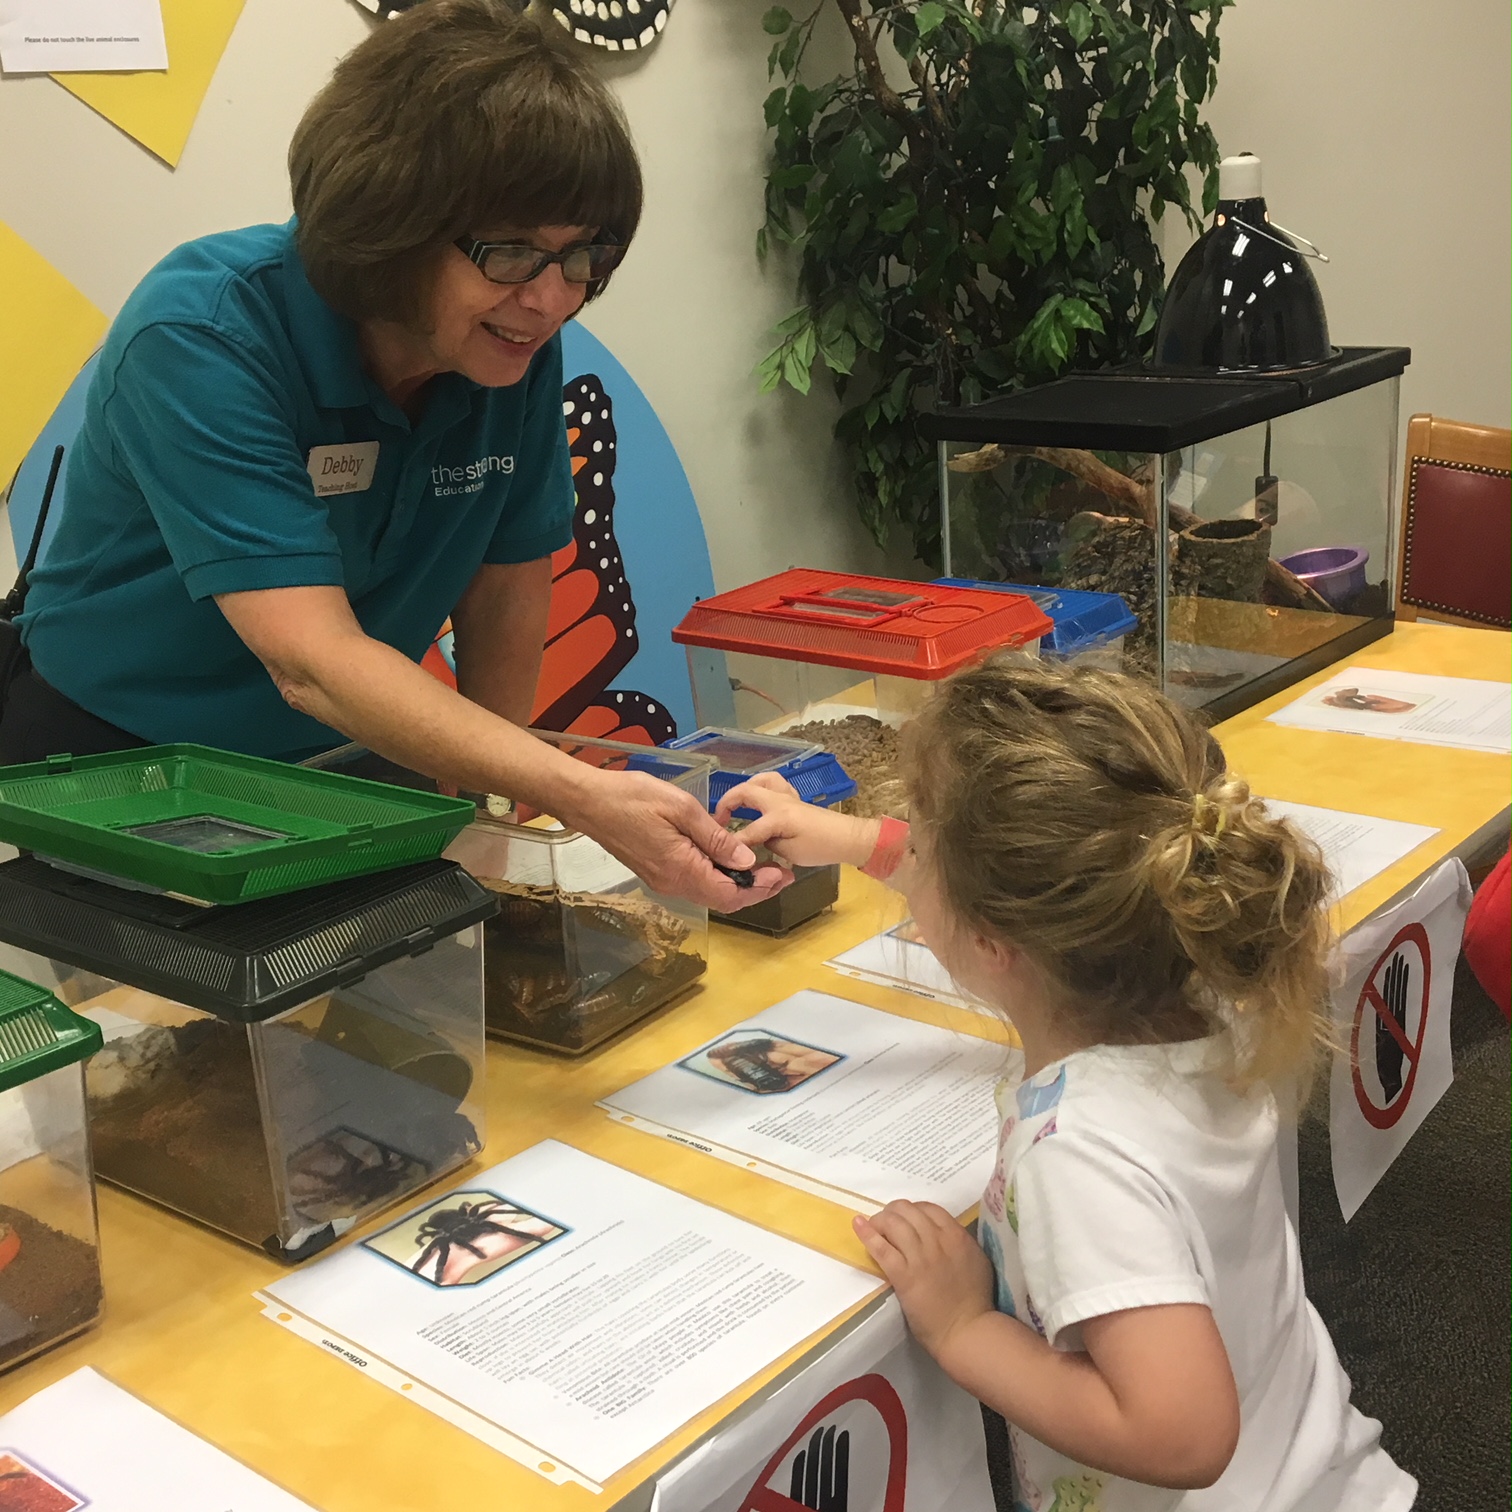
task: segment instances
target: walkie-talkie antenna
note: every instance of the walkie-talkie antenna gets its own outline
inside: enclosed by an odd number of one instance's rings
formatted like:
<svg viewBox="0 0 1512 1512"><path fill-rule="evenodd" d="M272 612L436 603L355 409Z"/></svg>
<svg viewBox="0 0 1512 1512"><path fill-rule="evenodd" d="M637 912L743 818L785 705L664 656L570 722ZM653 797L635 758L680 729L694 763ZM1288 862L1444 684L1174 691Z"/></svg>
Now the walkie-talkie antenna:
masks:
<svg viewBox="0 0 1512 1512"><path fill-rule="evenodd" d="M54 451L36 522L28 550L15 582L3 602L4 614L7 619L15 619L24 609L29 576L35 564L61 468L65 448L59 444Z"/></svg>

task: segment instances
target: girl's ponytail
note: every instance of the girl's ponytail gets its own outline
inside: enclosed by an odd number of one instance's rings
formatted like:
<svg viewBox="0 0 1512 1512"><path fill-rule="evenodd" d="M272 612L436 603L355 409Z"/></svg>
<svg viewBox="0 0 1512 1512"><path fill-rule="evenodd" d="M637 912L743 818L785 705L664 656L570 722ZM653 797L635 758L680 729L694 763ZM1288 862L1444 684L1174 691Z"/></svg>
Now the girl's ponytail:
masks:
<svg viewBox="0 0 1512 1512"><path fill-rule="evenodd" d="M1182 1039L1208 1031L1228 1034L1236 1082L1282 1081L1300 1071L1304 1081L1326 1036L1329 874L1316 847L1289 823L1269 816L1244 782L1226 771L1222 751L1197 719L1142 680L1004 655L951 678L905 731L905 772L916 836L955 917L1024 951L1056 986L1062 1006L1091 1038L1115 1042Z"/></svg>
<svg viewBox="0 0 1512 1512"><path fill-rule="evenodd" d="M1152 837L1147 853L1147 879L1202 984L1232 1009L1242 1080L1277 1080L1292 1072L1309 1070L1316 1047L1327 1037L1322 1012L1328 988L1327 954L1330 942L1327 908L1331 878L1318 847L1290 823L1269 816L1244 781L1225 773L1193 795L1189 817Z"/></svg>

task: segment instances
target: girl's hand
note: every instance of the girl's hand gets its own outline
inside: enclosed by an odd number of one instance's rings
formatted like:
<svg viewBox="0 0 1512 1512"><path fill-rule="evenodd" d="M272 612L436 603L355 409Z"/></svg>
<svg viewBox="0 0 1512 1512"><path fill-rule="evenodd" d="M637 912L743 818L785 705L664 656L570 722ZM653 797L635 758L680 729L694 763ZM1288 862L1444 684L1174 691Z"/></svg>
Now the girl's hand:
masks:
<svg viewBox="0 0 1512 1512"><path fill-rule="evenodd" d="M994 1279L991 1262L972 1236L945 1210L934 1203L891 1202L873 1218L858 1216L852 1221L856 1233L893 1288L913 1333L931 1355L938 1357L958 1332L985 1314L994 1312Z"/></svg>
<svg viewBox="0 0 1512 1512"><path fill-rule="evenodd" d="M764 845L779 859L787 864L811 866L842 862L862 867L872 855L880 828L879 822L845 815L804 802L793 787L776 773L761 773L732 789L722 797L715 811L716 821L727 825L738 808L756 809L760 815L738 832L739 839L749 845Z"/></svg>
<svg viewBox="0 0 1512 1512"><path fill-rule="evenodd" d="M743 835L730 834L693 796L649 774L598 772L580 763L579 787L583 790L571 808L556 815L589 835L657 892L685 898L730 913L770 898L792 881L792 874L779 865L761 865ZM716 870L711 861L735 870L754 869L754 885L744 889Z"/></svg>

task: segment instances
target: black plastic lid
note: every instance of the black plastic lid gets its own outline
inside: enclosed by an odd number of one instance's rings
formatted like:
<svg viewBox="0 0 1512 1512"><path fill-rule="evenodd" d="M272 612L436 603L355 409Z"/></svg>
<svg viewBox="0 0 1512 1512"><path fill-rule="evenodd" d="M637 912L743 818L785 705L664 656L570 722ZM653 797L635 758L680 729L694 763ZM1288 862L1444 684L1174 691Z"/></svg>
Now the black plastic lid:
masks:
<svg viewBox="0 0 1512 1512"><path fill-rule="evenodd" d="M1142 367L1074 374L1041 386L971 406L921 414L920 431L930 440L1084 448L1094 450L1163 453L1263 422L1401 374L1410 361L1410 348L1346 348L1332 361L1288 372L1223 376L1208 372L1153 371Z"/></svg>
<svg viewBox="0 0 1512 1512"><path fill-rule="evenodd" d="M65 872L32 856L0 864L0 940L233 1021L260 1022L402 957L413 955L497 912L498 900L456 863L434 860L263 900L208 908L162 896L131 891Z"/></svg>

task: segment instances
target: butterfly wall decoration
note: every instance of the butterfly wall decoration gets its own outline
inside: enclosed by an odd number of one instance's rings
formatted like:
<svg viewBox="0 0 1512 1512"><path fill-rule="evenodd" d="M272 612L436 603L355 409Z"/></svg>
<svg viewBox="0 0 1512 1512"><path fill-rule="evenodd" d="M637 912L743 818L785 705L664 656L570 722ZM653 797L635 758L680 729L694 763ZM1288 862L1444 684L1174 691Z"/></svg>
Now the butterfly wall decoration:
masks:
<svg viewBox="0 0 1512 1512"><path fill-rule="evenodd" d="M666 26L673 0L547 0L547 7L555 20L578 41L612 51L636 51L654 42ZM391 19L422 4L425 0L357 0L363 7L382 19Z"/></svg>
<svg viewBox="0 0 1512 1512"><path fill-rule="evenodd" d="M638 690L611 688L611 681L630 664L640 647L633 596L614 528L614 475L619 450L612 401L601 378L589 372L564 384L563 403L575 490L573 541L552 556L552 592L545 645L532 722L541 728L652 746L677 735L677 722L663 703ZM456 686L449 656L449 621L422 663L435 675Z"/></svg>

